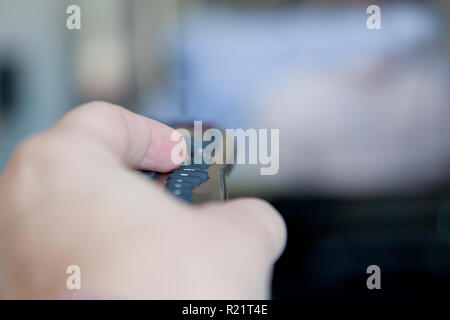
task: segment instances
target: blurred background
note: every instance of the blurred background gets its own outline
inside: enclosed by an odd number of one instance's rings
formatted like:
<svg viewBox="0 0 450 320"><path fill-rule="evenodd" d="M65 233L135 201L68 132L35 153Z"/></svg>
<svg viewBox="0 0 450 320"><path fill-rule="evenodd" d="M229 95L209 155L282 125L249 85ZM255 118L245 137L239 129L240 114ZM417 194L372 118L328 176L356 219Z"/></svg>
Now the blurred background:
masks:
<svg viewBox="0 0 450 320"><path fill-rule="evenodd" d="M399 1L291 0L70 0L0 0L0 171L15 147L25 137L47 128L72 107L91 100L107 100L165 122L200 120L222 128L280 128L280 172L273 176L260 176L258 166L236 166L229 179L230 196L258 196L267 199L281 212L287 222L289 237L287 249L275 267L272 297L279 299L447 299L450 286L450 26L450 4L448 0ZM372 264L380 265L382 275L382 290L370 291L366 289L366 267ZM81 30L68 30L66 8L73 3L81 7ZM381 30L367 30L368 4L378 4L381 8Z"/></svg>

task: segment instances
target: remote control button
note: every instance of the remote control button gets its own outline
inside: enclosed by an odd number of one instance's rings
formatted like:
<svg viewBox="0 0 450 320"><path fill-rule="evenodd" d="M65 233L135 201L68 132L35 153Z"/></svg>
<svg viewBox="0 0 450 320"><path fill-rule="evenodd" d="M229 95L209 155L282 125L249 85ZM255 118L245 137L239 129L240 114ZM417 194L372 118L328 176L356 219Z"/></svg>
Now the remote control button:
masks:
<svg viewBox="0 0 450 320"><path fill-rule="evenodd" d="M175 174L184 177L197 177L201 179L201 182L204 182L208 180L209 178L208 173L204 171L201 171L187 172L183 170L175 169L177 170L173 170L173 174Z"/></svg>
<svg viewBox="0 0 450 320"><path fill-rule="evenodd" d="M184 163L179 166L182 167L197 167L203 169L205 169L209 167L210 165L205 163L197 164L193 162L191 163Z"/></svg>
<svg viewBox="0 0 450 320"><path fill-rule="evenodd" d="M172 190L169 189L173 195L187 202L190 202L192 197L192 191L187 191L182 189L178 189Z"/></svg>
<svg viewBox="0 0 450 320"><path fill-rule="evenodd" d="M180 172L182 172L180 171L188 173L191 172L202 172L206 169L201 168L203 167L192 165L194 166L184 167L180 167L177 169L173 170L173 172L177 171Z"/></svg>
<svg viewBox="0 0 450 320"><path fill-rule="evenodd" d="M174 181L182 183L183 182L187 182L192 184L195 186L199 186L202 182L202 181L199 177L191 176L190 176L186 173L182 173L184 174L171 174L168 176L168 180Z"/></svg>
<svg viewBox="0 0 450 320"><path fill-rule="evenodd" d="M174 180L168 180L166 186L170 186L174 188L190 189L190 190L194 189L195 186L191 183L187 182L177 182Z"/></svg>
<svg viewBox="0 0 450 320"><path fill-rule="evenodd" d="M177 169L188 169L201 170L205 170L211 165L204 163L202 164L183 164Z"/></svg>
<svg viewBox="0 0 450 320"><path fill-rule="evenodd" d="M178 168L180 169L175 169L179 171L190 172L194 172L199 171L202 169L194 168Z"/></svg>
<svg viewBox="0 0 450 320"><path fill-rule="evenodd" d="M173 193L174 195L179 196L183 195L186 196L192 196L192 189L181 188L177 188L173 185L166 185L166 189Z"/></svg>
<svg viewBox="0 0 450 320"><path fill-rule="evenodd" d="M192 189L190 189L174 188L173 186L169 185L165 187L173 193L173 194L177 196L182 195L192 195Z"/></svg>

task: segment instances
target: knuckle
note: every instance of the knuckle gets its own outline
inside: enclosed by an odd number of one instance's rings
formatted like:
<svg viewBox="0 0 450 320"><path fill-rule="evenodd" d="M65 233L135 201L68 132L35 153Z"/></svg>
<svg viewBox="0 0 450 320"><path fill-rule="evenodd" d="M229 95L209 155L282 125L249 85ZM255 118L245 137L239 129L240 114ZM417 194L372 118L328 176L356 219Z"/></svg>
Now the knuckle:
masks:
<svg viewBox="0 0 450 320"><path fill-rule="evenodd" d="M73 109L66 117L67 118L79 120L83 122L89 119L99 117L103 119L108 119L123 111L125 109L122 107L108 102L102 101L94 101L87 103Z"/></svg>
<svg viewBox="0 0 450 320"><path fill-rule="evenodd" d="M97 112L100 114L105 114L117 112L117 110L119 110L123 109L123 108L117 105L104 101L93 101L80 106L79 108L84 110L85 109L89 109L91 113L92 112Z"/></svg>
<svg viewBox="0 0 450 320"><path fill-rule="evenodd" d="M53 168L59 157L57 152L55 152L54 143L45 139L42 135L29 138L20 144L14 153L11 160L11 167L19 172L26 170L38 173L43 173Z"/></svg>
<svg viewBox="0 0 450 320"><path fill-rule="evenodd" d="M36 137L32 137L27 139L20 144L15 151L11 160L15 163L22 165L30 162L30 160L34 159L37 154L38 154L39 150L38 143L36 142L37 138Z"/></svg>
<svg viewBox="0 0 450 320"><path fill-rule="evenodd" d="M87 132L91 134L97 134L108 131L111 126L118 128L124 127L124 114L126 113L126 109L120 106L102 101L93 101L75 108L68 113L58 124L59 126L75 128L83 132Z"/></svg>

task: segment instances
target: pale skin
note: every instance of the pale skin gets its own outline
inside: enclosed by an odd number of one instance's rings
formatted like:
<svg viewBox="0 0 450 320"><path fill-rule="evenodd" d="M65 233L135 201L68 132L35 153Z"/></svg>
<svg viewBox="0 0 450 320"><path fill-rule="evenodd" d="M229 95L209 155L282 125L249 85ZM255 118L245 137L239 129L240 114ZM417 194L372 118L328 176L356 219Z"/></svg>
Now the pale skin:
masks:
<svg viewBox="0 0 450 320"><path fill-rule="evenodd" d="M8 299L108 298L141 299L264 299L270 297L270 284L273 265L285 247L286 231L282 218L268 203L257 199L241 199L220 203L210 203L200 206L188 205L176 199L159 186L136 173L135 169L152 170L167 172L180 165L172 162L171 149L177 142L171 141L172 129L158 122L132 113L123 108L103 102L93 102L74 109L50 129L23 142L13 154L0 179L0 297ZM67 290L66 285L66 267L77 264L81 269L82 290Z"/></svg>

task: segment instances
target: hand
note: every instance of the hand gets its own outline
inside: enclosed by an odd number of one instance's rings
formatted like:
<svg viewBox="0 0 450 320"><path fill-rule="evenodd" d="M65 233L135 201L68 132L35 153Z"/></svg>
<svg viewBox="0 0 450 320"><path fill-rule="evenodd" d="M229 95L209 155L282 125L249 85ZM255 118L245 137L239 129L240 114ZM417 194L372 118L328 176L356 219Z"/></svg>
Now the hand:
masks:
<svg viewBox="0 0 450 320"><path fill-rule="evenodd" d="M120 107L102 102L93 102L72 110L51 129L27 140L15 151L0 180L0 295L4 298L30 298L34 299L71 298L194 299L253 299L268 298L273 264L280 255L285 244L286 233L284 224L278 213L269 205L261 200L245 199L195 206L181 202L154 183L141 176L132 169L141 169L167 172L179 166L171 161L171 149L177 142L171 141L172 129L156 121L132 113ZM66 285L66 267L77 264L81 269L81 290L67 290Z"/></svg>

